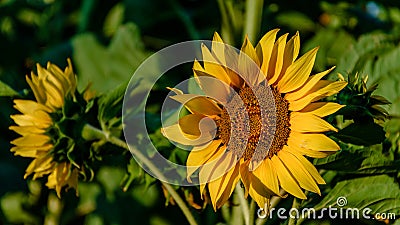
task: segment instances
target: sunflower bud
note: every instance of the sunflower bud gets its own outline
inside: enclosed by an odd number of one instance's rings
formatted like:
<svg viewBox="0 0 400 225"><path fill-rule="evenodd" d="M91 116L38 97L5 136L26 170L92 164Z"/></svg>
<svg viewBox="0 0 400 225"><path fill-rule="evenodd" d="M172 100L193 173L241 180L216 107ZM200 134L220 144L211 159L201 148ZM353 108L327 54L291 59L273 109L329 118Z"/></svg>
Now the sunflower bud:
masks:
<svg viewBox="0 0 400 225"><path fill-rule="evenodd" d="M383 121L388 118L389 114L381 105L386 105L391 104L387 99L381 96L372 94L378 88L378 84L376 83L367 88L368 75L361 77L358 73L348 76L349 83L346 88L341 91L338 95L337 98L340 104L344 104L348 106L347 108L348 112L346 115L350 119L362 119L367 117L375 119L379 121Z"/></svg>

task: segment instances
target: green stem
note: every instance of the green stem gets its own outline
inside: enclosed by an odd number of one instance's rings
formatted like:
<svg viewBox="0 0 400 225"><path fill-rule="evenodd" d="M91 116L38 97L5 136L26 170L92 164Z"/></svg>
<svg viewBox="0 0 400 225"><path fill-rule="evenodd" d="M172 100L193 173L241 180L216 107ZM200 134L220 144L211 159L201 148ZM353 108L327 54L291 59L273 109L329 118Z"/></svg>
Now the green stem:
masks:
<svg viewBox="0 0 400 225"><path fill-rule="evenodd" d="M263 6L264 0L247 0L246 2L244 31L243 36L248 35L248 37L253 44L255 43L258 37L258 34L260 30L262 18Z"/></svg>
<svg viewBox="0 0 400 225"><path fill-rule="evenodd" d="M230 45L234 45L235 36L236 32L234 24L235 24L234 18L231 18L228 7L229 1L221 0L217 0L218 5L220 10L221 18L221 35L225 43Z"/></svg>
<svg viewBox="0 0 400 225"><path fill-rule="evenodd" d="M236 191L233 195L233 197L232 202L233 200L234 207L231 207L231 212L230 217L226 220L224 221L228 222L225 224L236 225L243 225L244 218L243 217L242 207L241 207L239 199L240 197ZM239 201L239 205L235 204Z"/></svg>
<svg viewBox="0 0 400 225"><path fill-rule="evenodd" d="M83 128L82 133L89 133L91 137L96 137L99 139L103 139L115 145L128 150L138 159L144 164L158 177L162 180L166 180L165 177L152 162L137 149L132 146L128 146L126 142L116 137L110 135L97 128L87 124ZM189 209L183 200L170 184L162 182L160 183L164 186L174 199L177 204L178 205L188 221L190 225L197 225L196 221Z"/></svg>
<svg viewBox="0 0 400 225"><path fill-rule="evenodd" d="M300 204L299 200L295 197L294 197L292 205L292 210L293 208L298 209L300 205ZM297 220L295 216L293 217L294 216L289 216L289 220L288 225L295 225L297 224Z"/></svg>
<svg viewBox="0 0 400 225"><path fill-rule="evenodd" d="M241 187L239 183L236 185L235 192L237 193L240 205L240 206L242 209L242 211L245 222L246 225L250 225L249 222L249 217L250 219L249 212L249 208L247 200L245 198L243 190L244 188Z"/></svg>
<svg viewBox="0 0 400 225"><path fill-rule="evenodd" d="M252 199L250 204L249 215L249 223L250 225L255 224L255 217L256 205L257 205L255 201L253 200L255 199Z"/></svg>

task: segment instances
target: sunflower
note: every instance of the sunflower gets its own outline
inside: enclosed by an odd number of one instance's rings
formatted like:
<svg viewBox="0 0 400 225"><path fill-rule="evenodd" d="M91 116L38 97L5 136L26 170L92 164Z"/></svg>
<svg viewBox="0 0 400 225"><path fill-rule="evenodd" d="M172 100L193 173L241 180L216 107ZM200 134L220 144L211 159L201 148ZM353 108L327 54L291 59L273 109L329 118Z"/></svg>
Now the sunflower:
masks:
<svg viewBox="0 0 400 225"><path fill-rule="evenodd" d="M19 156L33 158L33 160L26 169L25 179L32 174L34 179L48 175L48 180L46 186L51 189L55 189L59 198L63 187L77 189L79 169L81 167L73 160L72 160L76 146L73 140L68 136L66 124L71 124L72 119L77 115L69 112L71 108L77 109L80 96L76 91L77 84L75 75L72 68L71 62L68 58L68 65L63 72L57 65L47 63L47 69L37 65L37 76L32 72L30 78L26 76L27 83L29 84L35 97L35 100L24 100L18 99L14 100L14 107L23 114L11 115L11 117L17 125L9 128L22 136L10 142L14 145L11 150L14 154Z"/></svg>
<svg viewBox="0 0 400 225"><path fill-rule="evenodd" d="M338 130L321 118L335 112L344 106L331 102L323 102L319 100L337 93L346 86L347 82L320 80L334 68L310 76L314 63L318 48L312 49L299 58L300 40L298 32L287 41L288 34L283 35L276 40L278 29L266 33L255 48L246 37L239 53L233 51L231 47L224 45L219 35L215 33L210 51L204 44L202 48L203 66L196 59L193 66L195 79L206 95L185 94L177 89L170 89L177 94L170 97L184 105L190 113L181 118L177 124L162 128L162 133L173 142L194 146L187 159L187 178L190 183L195 177L199 181L201 195L207 185L214 210L221 207L229 198L240 179L246 196L250 195L260 207L268 206L271 195L280 195L281 189L300 199L306 199L303 189L320 194L318 184L326 183L316 169L305 157L323 158L337 151L341 148L322 132Z"/></svg>

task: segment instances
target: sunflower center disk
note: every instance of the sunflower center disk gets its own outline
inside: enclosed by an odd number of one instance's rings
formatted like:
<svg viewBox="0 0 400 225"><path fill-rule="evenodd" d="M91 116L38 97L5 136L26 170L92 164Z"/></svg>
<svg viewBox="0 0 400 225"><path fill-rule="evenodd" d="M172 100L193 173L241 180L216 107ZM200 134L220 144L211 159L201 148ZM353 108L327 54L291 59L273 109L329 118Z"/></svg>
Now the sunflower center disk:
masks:
<svg viewBox="0 0 400 225"><path fill-rule="evenodd" d="M271 158L275 154L282 149L287 142L290 132L290 112L288 109L288 103L276 89L267 87L261 85L251 88L247 86L239 90L238 95L234 95L230 101L226 104L221 116L219 123L219 127L218 134L224 145L227 145L227 151L231 151L239 158L244 158L244 160L253 160L258 162L267 157Z"/></svg>

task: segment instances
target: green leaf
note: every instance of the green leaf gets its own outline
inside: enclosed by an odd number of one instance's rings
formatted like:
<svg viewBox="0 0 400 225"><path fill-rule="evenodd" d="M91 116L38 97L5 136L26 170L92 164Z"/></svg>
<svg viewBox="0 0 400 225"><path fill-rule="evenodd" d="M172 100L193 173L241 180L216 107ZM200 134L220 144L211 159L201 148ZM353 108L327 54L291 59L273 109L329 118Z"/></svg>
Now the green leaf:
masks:
<svg viewBox="0 0 400 225"><path fill-rule="evenodd" d="M127 83L124 83L117 88L107 94L102 95L99 99L98 101L99 107L99 111L98 118L102 127L103 131L105 129L107 130L113 126L111 125L116 125L116 124L121 122L122 106L124 96L127 85ZM118 121L112 120L114 121L110 121L115 118L119 118Z"/></svg>
<svg viewBox="0 0 400 225"><path fill-rule="evenodd" d="M134 183L139 183L139 184L144 182L144 178L145 174L144 170L141 168L133 157L132 156L127 166L127 172L121 182L121 185L123 189L123 191L127 191L133 182Z"/></svg>
<svg viewBox="0 0 400 225"><path fill-rule="evenodd" d="M368 146L381 143L385 138L385 132L382 127L372 122L367 123L353 123L338 132L333 134L333 136L339 139L344 142L353 144L357 145L361 145Z"/></svg>
<svg viewBox="0 0 400 225"><path fill-rule="evenodd" d="M361 148L358 146L351 147L347 146L342 146L342 150L336 154L320 159L314 159L314 164L320 169L333 170L347 173L352 174L367 174L390 173L394 173L400 169L400 159L395 160L395 156L393 154L394 150L387 152L382 152L382 145L373 145L375 146Z"/></svg>
<svg viewBox="0 0 400 225"><path fill-rule="evenodd" d="M378 89L373 93L376 95L380 95L388 99L392 104L387 107L390 114L398 116L400 111L400 64L398 63L400 60L400 47L398 44L398 38L390 35L377 33L371 34L363 35L358 39L357 43L350 47L340 60L336 71L345 74L354 74L357 72L362 75L368 75L368 87L375 83L379 84Z"/></svg>
<svg viewBox="0 0 400 225"><path fill-rule="evenodd" d="M107 47L102 46L96 39L94 34L83 34L76 37L72 40L73 48L73 57L78 73L78 83L82 89L89 83L91 83L94 90L104 93L116 87L129 80L138 66L149 56L149 52L146 51L140 37L139 29L133 23L128 23L119 27L112 39L109 46ZM152 66L148 66L148 73L158 75L158 68L157 64Z"/></svg>
<svg viewBox="0 0 400 225"><path fill-rule="evenodd" d="M318 46L320 47L317 55L315 63L315 67L316 71L321 71L326 69L326 68L337 64L339 60L345 53L348 49L355 41L353 37L350 34L343 30L325 29L319 29L316 34L305 43L303 49L308 50Z"/></svg>
<svg viewBox="0 0 400 225"><path fill-rule="evenodd" d="M0 82L0 96L12 96L10 97L19 95L18 93L6 84L1 81Z"/></svg>
<svg viewBox="0 0 400 225"><path fill-rule="evenodd" d="M338 197L345 197L347 200L347 204L342 207L344 208L358 208L362 213L362 209L369 208L371 209L371 214L380 213L395 213L396 215L400 214L400 208L398 201L400 198L400 191L398 183L395 182L393 178L386 175L377 175L379 176L364 177L341 181L337 183L327 196L325 196L321 202L313 207L316 209L328 208L330 206L340 208L337 203ZM363 217L361 213L360 218Z"/></svg>

